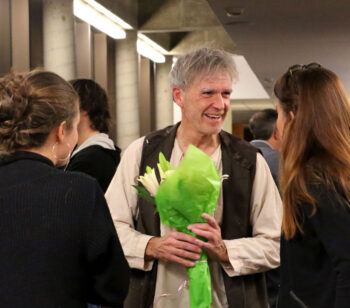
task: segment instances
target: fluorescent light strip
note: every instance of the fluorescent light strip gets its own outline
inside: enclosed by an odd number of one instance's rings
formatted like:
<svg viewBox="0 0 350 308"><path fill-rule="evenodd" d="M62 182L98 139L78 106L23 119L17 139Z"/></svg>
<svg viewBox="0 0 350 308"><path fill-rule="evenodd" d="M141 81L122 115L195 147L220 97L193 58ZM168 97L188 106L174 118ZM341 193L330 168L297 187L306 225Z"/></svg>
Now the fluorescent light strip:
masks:
<svg viewBox="0 0 350 308"><path fill-rule="evenodd" d="M137 42L137 52L145 57L146 57L157 63L164 63L166 59L165 60L165 56L153 48L141 39L138 39Z"/></svg>
<svg viewBox="0 0 350 308"><path fill-rule="evenodd" d="M129 30L133 29L133 27L107 9L99 3L94 0L85 0L85 2L89 4L101 13L105 15L122 27L124 29Z"/></svg>
<svg viewBox="0 0 350 308"><path fill-rule="evenodd" d="M138 38L142 40L149 45L155 49L159 52L163 54L168 54L168 51L166 50L162 47L152 40L148 38L148 37L141 33L138 33Z"/></svg>
<svg viewBox="0 0 350 308"><path fill-rule="evenodd" d="M81 0L74 0L74 15L101 31L105 33L109 36L115 39L123 39L127 36L124 30L114 22Z"/></svg>

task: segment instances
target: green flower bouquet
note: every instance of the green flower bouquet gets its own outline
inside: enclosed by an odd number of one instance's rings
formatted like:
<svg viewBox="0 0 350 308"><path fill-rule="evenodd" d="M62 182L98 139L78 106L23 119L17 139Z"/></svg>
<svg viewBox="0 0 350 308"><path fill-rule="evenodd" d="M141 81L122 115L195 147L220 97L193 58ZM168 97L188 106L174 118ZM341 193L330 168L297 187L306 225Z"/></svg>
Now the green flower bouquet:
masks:
<svg viewBox="0 0 350 308"><path fill-rule="evenodd" d="M221 178L211 158L203 152L194 146L190 145L184 158L178 167L174 170L171 165L164 157L162 153L159 154L159 162L158 166L161 182L159 185L154 169L148 167L144 176L139 177L139 181L143 184L144 187L136 186L140 196L149 200L154 199L159 213L162 224L170 226L181 232L198 237L187 228L190 224L197 223L207 223L201 216L204 213L213 215L219 195L221 183ZM195 261L195 266L187 269L189 280L190 308L210 308L212 299L211 292L211 281L206 252L202 250L199 261Z"/></svg>

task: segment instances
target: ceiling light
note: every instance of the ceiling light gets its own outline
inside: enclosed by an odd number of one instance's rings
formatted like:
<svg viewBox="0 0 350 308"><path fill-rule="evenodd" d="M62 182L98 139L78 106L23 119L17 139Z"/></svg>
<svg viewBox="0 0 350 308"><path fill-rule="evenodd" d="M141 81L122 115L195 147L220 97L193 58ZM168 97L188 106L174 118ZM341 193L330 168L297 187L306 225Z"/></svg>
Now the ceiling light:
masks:
<svg viewBox="0 0 350 308"><path fill-rule="evenodd" d="M133 29L134 28L116 15L111 12L111 11L107 9L103 6L94 0L85 0L85 2L89 4L101 13L105 15L118 24L124 29L129 30Z"/></svg>
<svg viewBox="0 0 350 308"><path fill-rule="evenodd" d="M225 8L226 13L227 17L236 17L241 16L244 12L245 9L242 7L227 7L229 8Z"/></svg>
<svg viewBox="0 0 350 308"><path fill-rule="evenodd" d="M158 51L163 54L167 54L169 52L155 42L147 37L147 36L141 33L138 33L138 38L142 40L153 48L157 50Z"/></svg>
<svg viewBox="0 0 350 308"><path fill-rule="evenodd" d="M74 0L74 4L73 8L74 12L74 15L91 25L97 29L105 33L109 36L115 39L124 39L126 36L126 34L122 27L104 13L103 13L92 6L85 1L81 0ZM103 8L108 11L108 10L101 6ZM94 4L98 4L97 2ZM115 16L114 14L110 12L112 14Z"/></svg>
<svg viewBox="0 0 350 308"><path fill-rule="evenodd" d="M169 53L163 48L143 34L138 34L137 45L137 52L142 55L148 58L157 63L164 63L166 59L165 58L164 54L165 54Z"/></svg>

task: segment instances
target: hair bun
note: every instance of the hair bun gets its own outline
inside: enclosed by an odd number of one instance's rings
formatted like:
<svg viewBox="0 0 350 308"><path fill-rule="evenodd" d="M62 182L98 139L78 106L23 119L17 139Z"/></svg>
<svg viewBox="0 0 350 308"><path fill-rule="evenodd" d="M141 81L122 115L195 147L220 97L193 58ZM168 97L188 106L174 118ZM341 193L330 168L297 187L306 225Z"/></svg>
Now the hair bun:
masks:
<svg viewBox="0 0 350 308"><path fill-rule="evenodd" d="M1 89L0 90L0 108L1 114L0 119L4 120L9 120L8 117L12 118L16 122L22 118L28 106L28 95L26 87L24 80L23 75L14 75L12 74L0 80Z"/></svg>
<svg viewBox="0 0 350 308"><path fill-rule="evenodd" d="M0 152L4 153L11 152L10 149L22 139L20 136L20 130L24 128L27 121L27 116L28 100L27 91L25 85L24 76L21 74L9 74L0 80L0 137L1 139Z"/></svg>
<svg viewBox="0 0 350 308"><path fill-rule="evenodd" d="M78 97L71 85L58 75L52 72L34 70L34 71L22 74L11 73L0 79L0 152L5 153L9 153L24 148L28 149L42 146L46 142L49 132L65 120L67 124L67 129L71 129L73 120L76 116L77 112Z"/></svg>

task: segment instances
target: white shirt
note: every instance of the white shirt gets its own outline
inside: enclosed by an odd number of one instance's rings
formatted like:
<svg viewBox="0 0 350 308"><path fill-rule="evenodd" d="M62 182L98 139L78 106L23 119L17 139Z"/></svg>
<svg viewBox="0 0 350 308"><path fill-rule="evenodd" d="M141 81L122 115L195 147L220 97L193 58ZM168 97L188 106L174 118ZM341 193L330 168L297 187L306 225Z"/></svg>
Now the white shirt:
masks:
<svg viewBox="0 0 350 308"><path fill-rule="evenodd" d="M220 266L230 277L265 271L279 266L279 246L282 216L282 204L279 193L271 175L269 168L262 156L257 153L256 170L251 199L251 214L250 218L253 237L243 238L232 240L224 240L227 250L230 262L223 264L213 261L209 261L212 281L213 308L228 307ZM106 193L106 197L117 232L130 267L147 271L152 269L153 261L145 262L144 258L146 246L151 236L140 233L134 229L133 218L136 220L138 216L137 199L137 190L131 185L136 185L139 172L144 136L133 142L126 150L122 158L115 175ZM170 262L160 262L158 264L155 300L156 308L189 307L188 289L183 288L180 295L177 291L179 287L187 278L186 267ZM170 161L175 169L184 155L183 154L175 139L175 142ZM221 146L211 156L220 174L222 174ZM222 216L222 193L221 191L214 217L220 223ZM165 235L172 229L161 224L161 236ZM174 294L174 296L160 297L166 294Z"/></svg>

